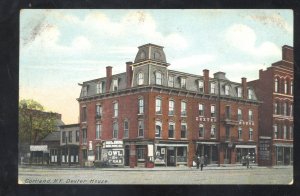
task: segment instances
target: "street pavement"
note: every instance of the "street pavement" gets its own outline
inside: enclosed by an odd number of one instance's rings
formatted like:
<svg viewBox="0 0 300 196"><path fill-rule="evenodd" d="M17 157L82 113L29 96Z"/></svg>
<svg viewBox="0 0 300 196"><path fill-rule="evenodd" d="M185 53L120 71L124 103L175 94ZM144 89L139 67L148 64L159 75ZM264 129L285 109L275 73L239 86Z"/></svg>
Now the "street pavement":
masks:
<svg viewBox="0 0 300 196"><path fill-rule="evenodd" d="M255 165L248 169L244 166L226 166L224 165L219 167L215 166L208 166L203 168L203 172L196 168L182 167L166 167L144 168L134 167L136 168L94 168L64 167L26 166L28 167L20 166L19 169L19 184L93 184L97 185L102 184L174 184L189 184L193 185L210 184L236 184L240 185L245 184L280 184L287 185L293 183L293 166L259 167Z"/></svg>

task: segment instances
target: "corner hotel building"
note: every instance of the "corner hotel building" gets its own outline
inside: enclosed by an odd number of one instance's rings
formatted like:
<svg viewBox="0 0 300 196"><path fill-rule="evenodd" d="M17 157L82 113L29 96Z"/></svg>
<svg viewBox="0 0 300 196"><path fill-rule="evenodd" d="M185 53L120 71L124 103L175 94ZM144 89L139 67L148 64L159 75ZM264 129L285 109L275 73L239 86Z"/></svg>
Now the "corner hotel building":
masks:
<svg viewBox="0 0 300 196"><path fill-rule="evenodd" d="M214 73L212 77L207 69L198 74L185 73L169 69L170 65L167 60L162 46L151 44L139 46L134 62L126 62L126 72L112 75L112 67L106 67L106 77L83 82L81 93L78 99L80 112L80 142L79 161L81 165L86 165L91 155L95 157L95 161L108 159L108 153L104 153L111 148L118 148L118 160L110 163L117 165L134 167L175 166L181 165L192 166L193 157L197 154L207 156L208 164L231 164L240 163L243 156L249 153L257 160L258 124L258 108L260 103L257 99L254 90L248 85L246 78L241 78L241 83L232 82L227 78L225 73L221 72Z"/></svg>

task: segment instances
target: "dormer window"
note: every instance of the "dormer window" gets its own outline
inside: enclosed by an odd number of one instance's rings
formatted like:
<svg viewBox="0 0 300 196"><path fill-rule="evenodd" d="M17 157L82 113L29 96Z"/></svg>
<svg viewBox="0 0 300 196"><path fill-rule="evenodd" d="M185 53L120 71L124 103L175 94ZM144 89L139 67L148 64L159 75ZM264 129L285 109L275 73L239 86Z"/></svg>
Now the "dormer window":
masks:
<svg viewBox="0 0 300 196"><path fill-rule="evenodd" d="M87 96L87 91L88 87L87 86L83 86L82 89L82 96Z"/></svg>
<svg viewBox="0 0 300 196"><path fill-rule="evenodd" d="M141 59L145 59L145 52L141 52L140 57Z"/></svg>
<svg viewBox="0 0 300 196"><path fill-rule="evenodd" d="M241 87L237 87L237 95L238 97L242 97L242 88Z"/></svg>
<svg viewBox="0 0 300 196"><path fill-rule="evenodd" d="M180 79L180 87L185 89L186 87L186 78L182 77Z"/></svg>
<svg viewBox="0 0 300 196"><path fill-rule="evenodd" d="M114 79L113 82L113 91L117 91L118 89L118 79Z"/></svg>
<svg viewBox="0 0 300 196"><path fill-rule="evenodd" d="M204 82L202 80L198 80L198 86L199 92L204 92Z"/></svg>
<svg viewBox="0 0 300 196"><path fill-rule="evenodd" d="M143 85L144 83L144 75L141 71L138 75L138 85Z"/></svg>
<svg viewBox="0 0 300 196"><path fill-rule="evenodd" d="M162 73L158 71L156 72L155 73L155 77L157 86L158 85L162 85Z"/></svg>
<svg viewBox="0 0 300 196"><path fill-rule="evenodd" d="M154 59L160 59L160 53L158 52L154 52Z"/></svg>
<svg viewBox="0 0 300 196"><path fill-rule="evenodd" d="M254 99L254 93L252 89L248 89L248 99Z"/></svg>
<svg viewBox="0 0 300 196"><path fill-rule="evenodd" d="M100 82L98 82L96 86L96 92L97 94L105 92L104 91L104 82L102 81Z"/></svg>
<svg viewBox="0 0 300 196"><path fill-rule="evenodd" d="M170 87L174 87L174 76L169 76L168 79L168 86Z"/></svg>
<svg viewBox="0 0 300 196"><path fill-rule="evenodd" d="M210 85L211 89L210 87L210 93L215 94L216 92L216 84L215 83L211 83Z"/></svg>
<svg viewBox="0 0 300 196"><path fill-rule="evenodd" d="M225 85L225 95L229 95L229 91L230 89L229 85Z"/></svg>

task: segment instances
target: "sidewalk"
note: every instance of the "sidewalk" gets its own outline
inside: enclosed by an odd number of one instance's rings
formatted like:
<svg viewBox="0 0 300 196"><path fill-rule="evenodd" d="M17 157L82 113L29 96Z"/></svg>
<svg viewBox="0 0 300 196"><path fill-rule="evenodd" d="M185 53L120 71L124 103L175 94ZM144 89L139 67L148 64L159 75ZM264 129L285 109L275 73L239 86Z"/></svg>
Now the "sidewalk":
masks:
<svg viewBox="0 0 300 196"><path fill-rule="evenodd" d="M43 166L31 165L33 166L25 165L19 165L19 168L34 169L43 169L64 170L82 170L80 169L88 170L92 170L113 171L193 171L198 169L195 167L180 166L176 167L171 167L157 166L153 168L136 167L132 168L128 167L120 167L102 168L88 167L74 166L70 166L70 167L66 165L60 166ZM216 164L211 164L213 165L208 165L204 167L203 166L203 170L247 170L247 167L240 164L223 164L219 166ZM268 168L273 169L284 169L293 168L293 166L272 166L274 167L259 166L257 164L253 165L250 165L250 169L264 169Z"/></svg>

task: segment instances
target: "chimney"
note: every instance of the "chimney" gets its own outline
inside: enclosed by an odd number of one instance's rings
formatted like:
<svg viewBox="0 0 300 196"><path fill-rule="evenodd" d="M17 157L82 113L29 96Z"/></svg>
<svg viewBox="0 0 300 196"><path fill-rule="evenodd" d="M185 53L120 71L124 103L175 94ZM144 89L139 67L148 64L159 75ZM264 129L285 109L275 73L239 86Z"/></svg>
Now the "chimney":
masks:
<svg viewBox="0 0 300 196"><path fill-rule="evenodd" d="M290 62L293 62L294 60L294 54L293 47L285 45L282 47L282 60Z"/></svg>
<svg viewBox="0 0 300 196"><path fill-rule="evenodd" d="M243 99L247 99L247 78L243 77L242 80L242 91Z"/></svg>
<svg viewBox="0 0 300 196"><path fill-rule="evenodd" d="M107 66L106 69L106 92L109 92L110 91L110 87L112 80L112 67L111 66Z"/></svg>
<svg viewBox="0 0 300 196"><path fill-rule="evenodd" d="M209 93L209 70L205 69L203 70L204 84L204 93L207 94Z"/></svg>
<svg viewBox="0 0 300 196"><path fill-rule="evenodd" d="M263 74L263 69L260 69L259 72L259 79L261 79Z"/></svg>
<svg viewBox="0 0 300 196"><path fill-rule="evenodd" d="M132 65L132 62L126 62L126 81L127 85L126 83L126 88L130 88L131 86L132 81L132 77L133 73L131 65Z"/></svg>

